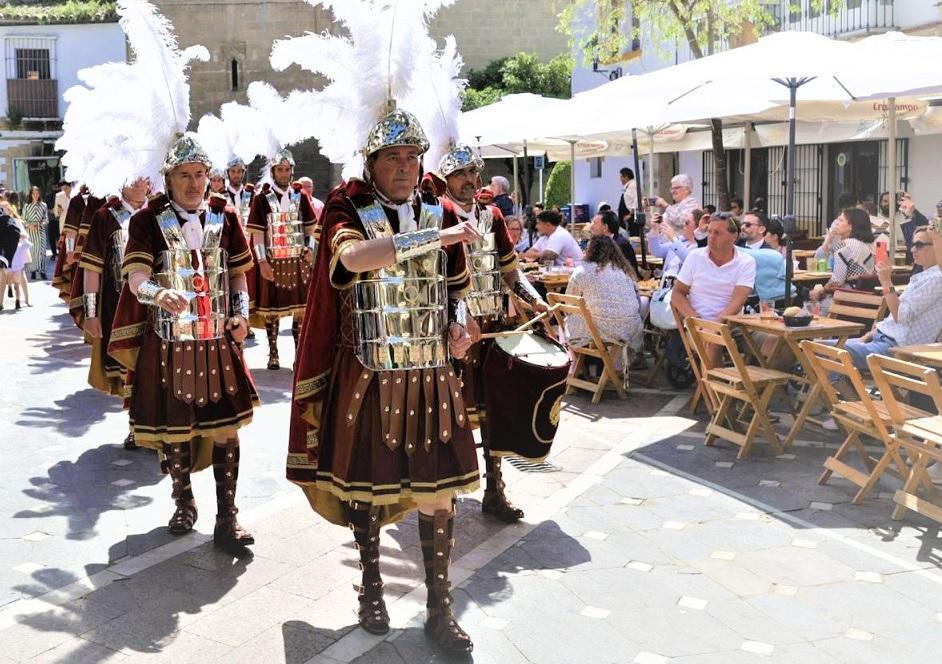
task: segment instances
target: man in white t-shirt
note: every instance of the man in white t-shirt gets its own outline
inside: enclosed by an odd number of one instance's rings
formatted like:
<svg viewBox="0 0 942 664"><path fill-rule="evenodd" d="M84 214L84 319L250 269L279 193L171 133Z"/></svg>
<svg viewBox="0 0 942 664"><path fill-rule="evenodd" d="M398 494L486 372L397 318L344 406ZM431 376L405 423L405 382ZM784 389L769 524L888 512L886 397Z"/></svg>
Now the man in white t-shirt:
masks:
<svg viewBox="0 0 942 664"><path fill-rule="evenodd" d="M710 218L707 247L692 250L685 260L673 288L672 303L682 317L693 316L707 320L723 322L726 317L740 312L753 289L756 277L756 262L752 257L734 247L740 231L738 223L729 213L719 213Z"/></svg>
<svg viewBox="0 0 942 664"><path fill-rule="evenodd" d="M536 227L539 237L532 247L523 254L524 259L546 263L551 263L556 266L571 265L581 265L583 258L583 252L578 243L567 230L561 226L562 216L554 210L545 210L538 215L536 221Z"/></svg>

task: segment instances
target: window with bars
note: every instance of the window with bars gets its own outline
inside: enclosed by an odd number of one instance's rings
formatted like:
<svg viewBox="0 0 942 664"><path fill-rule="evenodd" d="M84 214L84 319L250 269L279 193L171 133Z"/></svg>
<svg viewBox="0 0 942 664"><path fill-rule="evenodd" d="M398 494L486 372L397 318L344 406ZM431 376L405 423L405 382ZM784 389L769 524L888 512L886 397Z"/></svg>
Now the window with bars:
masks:
<svg viewBox="0 0 942 664"><path fill-rule="evenodd" d="M58 119L58 93L56 77L56 39L52 37L13 36L5 38L5 66L6 70L8 106L6 115L9 120L15 118L49 120Z"/></svg>

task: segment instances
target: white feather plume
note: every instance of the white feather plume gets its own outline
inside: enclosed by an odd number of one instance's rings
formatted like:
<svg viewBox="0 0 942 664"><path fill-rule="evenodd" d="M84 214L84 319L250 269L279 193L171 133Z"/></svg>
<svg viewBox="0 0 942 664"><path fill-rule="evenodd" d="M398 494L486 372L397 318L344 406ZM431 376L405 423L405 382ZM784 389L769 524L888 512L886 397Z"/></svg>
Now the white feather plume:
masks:
<svg viewBox="0 0 942 664"><path fill-rule="evenodd" d="M370 130L381 117L388 99L395 99L400 107L416 115L434 146L456 139L455 124L460 104L458 97L463 83L457 76L462 64L452 37L447 42L442 52L428 33L428 21L442 8L452 5L457 0L307 0L310 4L331 10L336 21L344 26L346 35L312 34L275 41L270 62L279 72L294 64L327 78L328 84L322 90L296 91L286 99L276 99L269 94L265 101L269 117L280 116L294 131L292 139L317 138L322 153L332 162L344 164L343 177L362 176L363 162L360 153ZM262 92L254 102L260 105Z"/></svg>
<svg viewBox="0 0 942 664"><path fill-rule="evenodd" d="M178 136L185 131L190 120L190 103L187 70L190 60L209 60L208 50L201 46L192 46L182 51L178 48L172 25L151 3L144 0L118 0L117 7L121 26L127 36L134 57L132 63L108 63L81 70L78 74L81 84L68 89L63 96L68 105L63 124L63 136L57 141L56 148L67 151L62 160L69 180L85 183L96 197L116 194L127 183L146 176L157 189L163 185L160 173L167 151Z"/></svg>

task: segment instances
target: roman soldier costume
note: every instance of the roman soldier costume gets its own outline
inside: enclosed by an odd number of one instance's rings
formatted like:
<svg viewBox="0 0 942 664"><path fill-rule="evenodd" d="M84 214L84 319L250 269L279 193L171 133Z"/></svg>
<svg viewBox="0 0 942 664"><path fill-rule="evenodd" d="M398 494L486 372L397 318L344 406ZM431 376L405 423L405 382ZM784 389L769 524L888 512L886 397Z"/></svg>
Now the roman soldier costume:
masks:
<svg viewBox="0 0 942 664"><path fill-rule="evenodd" d="M501 212L497 207L470 200L458 200L448 188L448 179L455 175L464 174L476 179L484 168L483 161L470 146L452 144L438 165L438 175L444 182L441 200L446 216L453 215L459 220L468 220L475 224L482 237L466 247L470 277L470 289L465 299L468 314L474 317L481 331L488 333L507 329L505 322L505 291L510 288L525 303L543 308L542 299L529 282L519 274L516 253ZM484 449L486 487L481 510L506 522L514 522L525 514L507 500L501 472L501 454L491 450L490 440L502 433L491 431L487 424L485 391L498 389L506 390L508 385L487 385L483 375L484 360L492 342L484 340L475 345L465 358L462 377L465 400L472 423L479 425Z"/></svg>
<svg viewBox="0 0 942 664"><path fill-rule="evenodd" d="M69 304L71 299L72 281L78 260L78 255L82 246L79 240L79 234L83 217L90 198L87 186L81 185L78 195L72 197L69 202L60 240L60 244L54 269L52 284L59 292L60 299Z"/></svg>
<svg viewBox="0 0 942 664"><path fill-rule="evenodd" d="M313 255L316 216L309 198L302 191L299 184L282 187L273 181L264 183L254 197L246 226L252 237L256 264L252 319L252 326L266 329L269 346L268 369L280 369L277 341L280 317L292 316L292 331L296 349L311 272L310 261ZM296 163L289 149L283 149L269 160L268 169L271 176L275 167L287 165L293 170ZM265 278L260 263L268 263L274 278Z"/></svg>
<svg viewBox="0 0 942 664"><path fill-rule="evenodd" d="M477 460L459 381L450 359L451 342L462 329L455 326L459 299L467 292L469 281L463 246L455 237L465 237L465 225L451 233L439 200L415 194L396 201L379 187L373 173L385 159L425 153L430 144L417 117L389 100L382 109L374 106L384 93L403 101L412 98L412 82L432 73L461 66L453 47L439 54L425 32L424 9L409 17L410 5L372 5L369 13L355 2L333 4L336 19L345 24L350 36L347 67L331 68L331 77L341 70L356 72L359 59L379 59L390 80L333 82L321 91L310 93L328 113L337 110L330 122L311 121L322 152L334 162L343 162L346 181L329 193L320 223L318 251L307 302L308 310L300 336L286 477L302 488L315 511L334 523L351 527L359 552L363 579L358 591L360 626L376 634L390 629L379 566L380 528L419 506L418 524L428 592L425 632L447 654L467 654L473 649L469 636L459 627L451 609L449 562L453 545L455 496L479 487ZM363 37L396 29L420 31L428 43L428 53L395 54ZM457 110L458 84L454 76L447 78L448 99L441 105L428 96L417 109L431 126L444 108ZM357 271L350 268L351 256L382 247L389 263ZM368 15L370 26L360 23Z"/></svg>
<svg viewBox="0 0 942 664"><path fill-rule="evenodd" d="M237 186L233 185L231 181L227 178L225 194L230 203L236 210L244 230L246 229L252 202L254 195L254 184L242 182ZM227 169L227 173L234 169L238 169L242 171L244 177L246 168L242 159L238 157L234 157L228 162Z"/></svg>
<svg viewBox="0 0 942 664"><path fill-rule="evenodd" d="M88 319L98 319L100 328L100 336L84 335L91 348L91 361L87 383L100 391L123 398L127 396L127 373L120 363L107 353L119 296L124 284L121 268L128 239L129 219L136 210L134 206L119 197L110 197L106 203L92 216L72 285L70 313L79 328L84 330ZM132 430L122 443L126 449L136 449ZM86 273L98 276L87 280ZM85 283L98 285L90 290Z"/></svg>
<svg viewBox="0 0 942 664"><path fill-rule="evenodd" d="M67 168L95 176L95 190L118 192L127 182L142 179L166 186L168 193L155 196L127 222L127 241L119 274L123 279L106 352L128 372L130 422L137 444L159 451L163 470L171 476L175 511L169 523L170 531L180 535L191 531L198 516L189 474L212 464L216 483L217 511L213 542L222 547L242 547L255 539L237 523L235 501L239 464L238 429L250 422L257 395L239 345L247 329L248 303L244 274L251 266L251 256L240 221L221 195L207 201L183 187L175 193L171 185L181 172L197 179L206 178L212 163L193 134L183 134L189 120L189 89L185 67L194 58L209 59L205 48L196 46L180 53L171 26L148 1L122 0L118 4L121 25L136 56L131 64L113 63L82 71L83 84L70 91L70 123L85 129L64 134L60 142ZM106 207L98 219L103 222L92 243L114 239L124 220ZM102 269L118 256L113 242L113 254L99 247L85 263L88 269ZM125 103L115 100L111 83L117 74L136 91ZM96 150L109 161L106 168L90 157ZM116 288L113 274L102 280L101 288Z"/></svg>

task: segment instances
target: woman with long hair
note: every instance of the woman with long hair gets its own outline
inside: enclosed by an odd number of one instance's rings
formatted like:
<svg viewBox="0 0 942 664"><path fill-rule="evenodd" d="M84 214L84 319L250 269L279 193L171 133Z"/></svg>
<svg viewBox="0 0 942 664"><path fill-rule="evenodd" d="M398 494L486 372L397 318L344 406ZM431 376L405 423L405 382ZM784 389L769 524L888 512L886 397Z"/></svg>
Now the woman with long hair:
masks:
<svg viewBox="0 0 942 664"><path fill-rule="evenodd" d="M641 318L639 293L632 277L633 270L622 252L612 239L604 235L596 235L590 239L586 248L583 264L574 269L565 293L583 297L604 342L624 344L634 351L639 351L642 345L643 323ZM576 313L566 318L566 328L570 344L575 346L586 345L590 340L590 334L584 318Z"/></svg>
<svg viewBox="0 0 942 664"><path fill-rule="evenodd" d="M829 307L831 297L836 290L853 286L855 282L863 278L875 276L874 236L867 211L854 207L844 209L834 224L833 232L840 240L840 247L835 253L832 277L824 287L818 286L811 292L811 298L822 301L822 310L826 311Z"/></svg>
<svg viewBox="0 0 942 664"><path fill-rule="evenodd" d="M45 226L48 222L48 208L42 197L42 192L38 186L32 186L30 193L30 198L23 208L23 221L32 244L31 253L31 261L25 269L30 273L30 279L36 279L38 274L43 280L47 279L46 270L46 230Z"/></svg>

